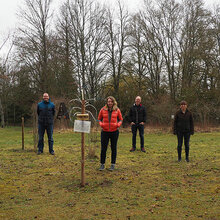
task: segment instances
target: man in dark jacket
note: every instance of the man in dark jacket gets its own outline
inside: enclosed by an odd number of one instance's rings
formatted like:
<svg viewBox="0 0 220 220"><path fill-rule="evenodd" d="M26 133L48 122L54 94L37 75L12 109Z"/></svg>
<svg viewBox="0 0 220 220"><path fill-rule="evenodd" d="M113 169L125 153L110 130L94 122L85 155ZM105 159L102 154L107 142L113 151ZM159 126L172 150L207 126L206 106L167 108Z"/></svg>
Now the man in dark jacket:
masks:
<svg viewBox="0 0 220 220"><path fill-rule="evenodd" d="M146 112L145 108L141 103L141 98L142 97L138 96L135 98L135 102L134 105L130 108L129 117L131 123L132 137L132 147L130 150L130 152L132 152L136 150L136 140L137 130L139 130L140 142L141 146L141 150L142 152L146 152L144 148L144 124L146 121Z"/></svg>
<svg viewBox="0 0 220 220"><path fill-rule="evenodd" d="M184 137L185 151L185 157L187 162L189 162L189 147L190 135L193 135L194 133L194 126L192 114L187 108L187 102L185 101L181 101L180 106L180 110L176 112L174 120L173 131L174 135L177 135L178 143L177 149L178 153L178 160L180 163L181 159L181 155L182 149L183 139Z"/></svg>
<svg viewBox="0 0 220 220"><path fill-rule="evenodd" d="M45 130L47 131L49 150L49 151L51 155L54 155L53 144L53 123L55 112L55 105L50 101L48 93L44 93L43 96L43 101L39 103L38 103L37 107L38 121L38 133L39 137L38 148L38 154L39 154L43 153L44 143L44 136Z"/></svg>

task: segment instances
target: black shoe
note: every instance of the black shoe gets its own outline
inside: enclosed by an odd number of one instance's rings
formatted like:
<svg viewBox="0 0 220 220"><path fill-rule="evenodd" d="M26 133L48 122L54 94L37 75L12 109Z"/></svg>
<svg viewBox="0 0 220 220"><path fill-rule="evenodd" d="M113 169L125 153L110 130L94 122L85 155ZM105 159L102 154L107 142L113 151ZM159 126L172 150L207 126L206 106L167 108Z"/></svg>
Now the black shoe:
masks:
<svg viewBox="0 0 220 220"><path fill-rule="evenodd" d="M142 153L143 152L146 152L144 148L145 147L141 148Z"/></svg>
<svg viewBox="0 0 220 220"><path fill-rule="evenodd" d="M179 157L178 162L181 162L181 158L180 159Z"/></svg>
<svg viewBox="0 0 220 220"><path fill-rule="evenodd" d="M134 152L136 149L137 148L132 147L130 150L130 152Z"/></svg>
<svg viewBox="0 0 220 220"><path fill-rule="evenodd" d="M186 158L186 162L189 162L189 160L190 159Z"/></svg>
<svg viewBox="0 0 220 220"><path fill-rule="evenodd" d="M42 152L40 151L38 151L37 154L38 155L42 154Z"/></svg>
<svg viewBox="0 0 220 220"><path fill-rule="evenodd" d="M53 151L49 153L52 155L55 155L54 151Z"/></svg>

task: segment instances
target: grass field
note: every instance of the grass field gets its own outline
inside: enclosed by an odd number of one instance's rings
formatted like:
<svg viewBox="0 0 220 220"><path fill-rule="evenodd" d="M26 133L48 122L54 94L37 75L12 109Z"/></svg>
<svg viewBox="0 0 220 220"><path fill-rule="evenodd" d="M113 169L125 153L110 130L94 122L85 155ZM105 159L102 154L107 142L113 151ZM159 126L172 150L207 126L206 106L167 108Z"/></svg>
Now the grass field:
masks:
<svg viewBox="0 0 220 220"><path fill-rule="evenodd" d="M173 135L159 132L152 134L145 134L145 147L147 152L143 154L140 150L130 153L131 141L131 133L126 132L120 133L118 144L118 152L116 169L113 173L106 169L102 172L98 171L100 149L95 150L98 157L92 159L86 158L86 187L80 187L80 172L81 163L80 134L70 132L54 132L54 144L55 156L49 155L47 144L42 155L36 155L33 149L31 129L25 129L25 150L21 150L21 128L6 128L0 130L0 219L110 219L130 219L134 220L149 219L207 219L214 220L220 219L220 132L206 133L197 133L191 137L190 146L190 162L177 162L176 139ZM108 149L106 166L110 167L110 149ZM88 154L88 146L85 153Z"/></svg>

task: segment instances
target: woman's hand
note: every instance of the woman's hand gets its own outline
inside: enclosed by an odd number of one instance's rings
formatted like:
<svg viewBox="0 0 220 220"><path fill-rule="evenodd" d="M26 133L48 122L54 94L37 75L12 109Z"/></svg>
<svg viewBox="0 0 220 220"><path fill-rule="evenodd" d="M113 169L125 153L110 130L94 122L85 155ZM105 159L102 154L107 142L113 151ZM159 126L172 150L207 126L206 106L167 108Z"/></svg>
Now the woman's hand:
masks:
<svg viewBox="0 0 220 220"><path fill-rule="evenodd" d="M103 125L103 124L100 120L99 124L102 129Z"/></svg>

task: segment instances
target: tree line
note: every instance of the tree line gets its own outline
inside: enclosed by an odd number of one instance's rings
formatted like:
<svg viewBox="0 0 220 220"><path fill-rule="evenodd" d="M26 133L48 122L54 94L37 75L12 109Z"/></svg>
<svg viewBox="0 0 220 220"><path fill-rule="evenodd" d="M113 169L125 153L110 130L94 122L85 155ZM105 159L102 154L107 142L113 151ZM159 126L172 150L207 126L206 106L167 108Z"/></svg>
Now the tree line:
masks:
<svg viewBox="0 0 220 220"><path fill-rule="evenodd" d="M53 97L63 97L68 100L81 96L82 89L84 89L86 99L94 99L94 105L100 109L108 95L114 95L126 120L128 111L133 102L136 95L141 95L143 104L147 107L149 123L167 124L171 119L171 115L175 113L180 101L184 99L189 103L189 107L192 111L196 122L204 124L219 124L220 108L220 6L210 9L205 8L203 0L164 0L144 1L143 6L137 13L130 13L119 0L115 8L106 7L95 0L66 0L54 14L52 7L52 0L26 0L18 16L20 23L13 38L13 50L6 61L1 58L0 71L0 105L1 127L6 123L10 124L19 122L22 115L27 118L31 116L31 105L42 96L42 92L47 92Z"/></svg>

